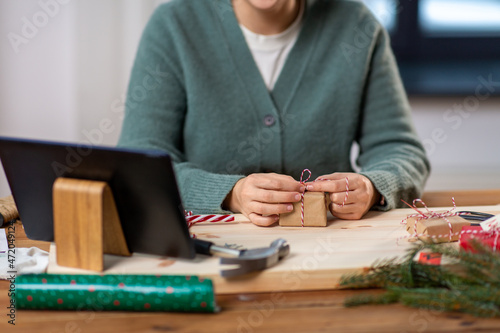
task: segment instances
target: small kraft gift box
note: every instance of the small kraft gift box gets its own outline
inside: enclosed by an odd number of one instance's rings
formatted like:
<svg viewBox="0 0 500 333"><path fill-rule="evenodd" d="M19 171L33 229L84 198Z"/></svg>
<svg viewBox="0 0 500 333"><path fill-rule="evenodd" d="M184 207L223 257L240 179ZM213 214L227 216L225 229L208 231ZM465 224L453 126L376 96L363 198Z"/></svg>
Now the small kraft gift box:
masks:
<svg viewBox="0 0 500 333"><path fill-rule="evenodd" d="M411 215L406 219L406 230L410 233L424 242L429 243L438 243L458 241L462 227L471 225L471 223L465 219L457 215L447 216L439 216L440 212L436 212L437 217L426 217Z"/></svg>
<svg viewBox="0 0 500 333"><path fill-rule="evenodd" d="M280 226L295 227L326 227L327 223L327 206L328 208L327 195L323 192L305 192L303 201L304 213L304 218L302 222L302 201L296 202L293 205L293 210L292 212L280 215L279 224Z"/></svg>

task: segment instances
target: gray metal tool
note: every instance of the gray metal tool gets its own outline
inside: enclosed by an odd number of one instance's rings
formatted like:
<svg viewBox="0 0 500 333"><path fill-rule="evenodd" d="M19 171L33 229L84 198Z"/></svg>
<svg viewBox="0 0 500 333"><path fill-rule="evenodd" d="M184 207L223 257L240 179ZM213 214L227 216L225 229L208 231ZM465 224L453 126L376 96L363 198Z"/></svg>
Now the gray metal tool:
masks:
<svg viewBox="0 0 500 333"><path fill-rule="evenodd" d="M263 270L276 264L289 253L290 248L286 241L286 240L280 238L272 242L269 247L240 250L218 246L211 242L198 239L195 239L195 248L197 253L221 257L220 262L222 264L233 265L238 265L237 268L222 270L221 272L221 276L228 278L242 275L248 273Z"/></svg>

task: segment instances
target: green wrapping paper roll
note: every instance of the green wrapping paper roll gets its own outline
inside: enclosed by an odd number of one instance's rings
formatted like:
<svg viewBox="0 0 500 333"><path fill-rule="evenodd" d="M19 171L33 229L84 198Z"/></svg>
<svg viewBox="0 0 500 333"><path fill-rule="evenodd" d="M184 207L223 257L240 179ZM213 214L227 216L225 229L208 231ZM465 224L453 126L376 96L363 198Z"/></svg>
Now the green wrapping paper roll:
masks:
<svg viewBox="0 0 500 333"><path fill-rule="evenodd" d="M43 309L60 310L88 310L99 311L104 310L127 311L163 311L186 312L218 312L215 299L212 281L194 276L126 275L63 275L39 274L37 275L21 275L16 278L15 304L17 309L39 310Z"/></svg>

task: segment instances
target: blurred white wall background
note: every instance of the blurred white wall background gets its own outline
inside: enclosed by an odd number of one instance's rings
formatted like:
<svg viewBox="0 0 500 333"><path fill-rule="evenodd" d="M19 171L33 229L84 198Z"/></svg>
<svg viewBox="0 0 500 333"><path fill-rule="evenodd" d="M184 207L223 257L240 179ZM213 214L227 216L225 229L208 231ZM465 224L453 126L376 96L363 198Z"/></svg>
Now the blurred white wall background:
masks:
<svg viewBox="0 0 500 333"><path fill-rule="evenodd" d="M137 46L143 29L155 7L163 0L23 0L19 1L0 1L0 135L73 142L90 141L97 144L114 145L119 135L123 113L123 100ZM0 197L10 193L3 172L0 167ZM101 122L112 121L112 126L100 131Z"/></svg>
<svg viewBox="0 0 500 333"><path fill-rule="evenodd" d="M74 142L90 141L97 144L115 145L120 132L124 98L131 68L141 33L151 13L162 0L33 0L10 1L0 1L0 135ZM456 104L464 103L464 97L451 98L412 99L415 122L420 136L426 143L433 166L433 173L427 189L500 188L500 130L500 99L492 98L482 101L474 111L463 117L460 126L446 121L443 115ZM0 168L0 198L10 193L2 170ZM108 131L100 130L101 123L109 120L113 123Z"/></svg>

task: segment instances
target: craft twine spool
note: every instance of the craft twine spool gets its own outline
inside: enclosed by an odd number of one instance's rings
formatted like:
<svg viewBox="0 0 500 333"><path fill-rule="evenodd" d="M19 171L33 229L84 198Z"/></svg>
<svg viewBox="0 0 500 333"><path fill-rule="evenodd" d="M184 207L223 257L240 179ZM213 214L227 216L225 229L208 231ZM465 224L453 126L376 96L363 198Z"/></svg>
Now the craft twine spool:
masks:
<svg viewBox="0 0 500 333"><path fill-rule="evenodd" d="M0 201L0 225L11 221L14 220L18 219L19 217L18 211L13 198L12 196L8 196L10 197L1 198Z"/></svg>

